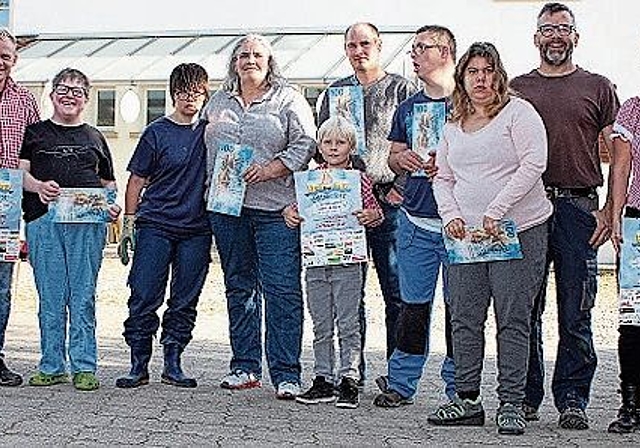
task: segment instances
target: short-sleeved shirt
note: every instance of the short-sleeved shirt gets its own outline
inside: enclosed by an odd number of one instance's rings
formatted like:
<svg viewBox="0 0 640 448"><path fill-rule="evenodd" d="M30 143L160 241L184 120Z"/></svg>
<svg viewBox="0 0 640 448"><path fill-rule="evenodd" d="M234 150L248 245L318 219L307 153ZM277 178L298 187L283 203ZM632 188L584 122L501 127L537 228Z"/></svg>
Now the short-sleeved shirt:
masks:
<svg viewBox="0 0 640 448"><path fill-rule="evenodd" d="M511 81L511 87L532 103L542 118L547 131L549 149L547 170L543 176L543 181L546 186L566 188L577 188L594 187L603 185L603 178L600 161L598 140L600 132L607 126L613 123L619 107L619 101L613 85L606 77L578 68L571 73L563 76L553 77L542 76L536 69Z"/></svg>
<svg viewBox="0 0 640 448"><path fill-rule="evenodd" d="M437 205L433 194L432 185L428 178L424 176L419 176L409 175L406 181L402 206L409 215L421 218L439 218ZM391 130L388 136L388 141L406 144L410 150L412 146L412 126L414 105L432 102L444 102L447 107L447 111L450 110L450 103L448 99L433 99L426 96L423 89L402 102L397 109L394 116Z"/></svg>
<svg viewBox="0 0 640 448"><path fill-rule="evenodd" d="M364 94L364 110L365 136L367 152L363 157L367 173L374 183L387 183L394 181L395 175L388 166L390 147L387 137L392 124L393 115L398 105L416 91L415 85L410 81L399 75L389 73L377 81L363 88ZM329 118L329 99L327 93L323 98L318 116L318 127ZM329 87L337 87L361 85L355 74L333 82Z"/></svg>
<svg viewBox="0 0 640 448"><path fill-rule="evenodd" d="M630 142L632 153L632 181L629 188L628 197L628 204L640 210L640 97L634 97L629 99L623 104L618 113L613 127L614 135L619 136Z"/></svg>
<svg viewBox="0 0 640 448"><path fill-rule="evenodd" d="M36 100L29 90L22 86L15 83L11 77L7 78L4 90L0 93L0 167L16 169L19 164L19 154L23 139L26 127L41 120Z"/></svg>
<svg viewBox="0 0 640 448"><path fill-rule="evenodd" d="M302 94L291 85L278 85L270 88L264 95L245 107L240 98L228 91L221 90L214 93L203 111L203 116L208 122L205 132L205 142L207 149L207 181L212 177L215 158L221 144L238 144L244 146L250 146L253 150L253 162L265 165L277 159L291 172L300 171L306 168L316 149L315 135L316 129L311 108ZM254 184L247 185L243 206L248 208L269 211L279 211L295 200L293 174Z"/></svg>
<svg viewBox="0 0 640 448"><path fill-rule="evenodd" d="M206 121L202 120L193 124L179 124L166 117L162 117L149 124L141 136L127 168L131 173L149 180L136 213L136 225L156 227L177 234L209 234L210 228L206 215L204 198L206 153L203 137Z"/></svg>
<svg viewBox="0 0 640 448"><path fill-rule="evenodd" d="M115 180L111 154L104 136L95 128L87 124L83 124L72 126L65 126L55 123L50 120L46 120L31 125L27 127L19 158L30 162L30 173L37 179L43 181L53 180L58 183L60 187L74 188L98 188L102 187L101 179L109 181ZM40 201L38 194L25 191L23 197L23 209L25 221L30 222L42 216L47 213L48 206Z"/></svg>

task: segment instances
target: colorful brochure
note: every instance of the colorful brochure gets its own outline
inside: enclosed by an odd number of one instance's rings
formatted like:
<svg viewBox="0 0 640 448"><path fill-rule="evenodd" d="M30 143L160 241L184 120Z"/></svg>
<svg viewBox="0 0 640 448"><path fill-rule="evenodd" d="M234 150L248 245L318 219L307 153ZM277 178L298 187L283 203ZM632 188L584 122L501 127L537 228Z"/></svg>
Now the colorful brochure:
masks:
<svg viewBox="0 0 640 448"><path fill-rule="evenodd" d="M245 195L246 189L246 183L243 177L244 173L251 164L253 157L253 147L230 144L221 144L217 151L214 166L207 203L207 210L223 214L235 216L240 216Z"/></svg>
<svg viewBox="0 0 640 448"><path fill-rule="evenodd" d="M442 137L444 126L446 122L446 106L444 102L429 102L427 103L414 104L412 118L411 128L412 150L422 157L425 161L429 159L431 153L435 151ZM412 174L414 176L427 176L423 169Z"/></svg>
<svg viewBox="0 0 640 448"><path fill-rule="evenodd" d="M620 256L619 283L620 287L619 302L619 325L640 325L640 218L625 218L623 220L623 239Z"/></svg>
<svg viewBox="0 0 640 448"><path fill-rule="evenodd" d="M301 240L303 265L307 267L358 263L367 261L367 250L365 228L359 224L353 213L362 209L360 174L357 170L328 169L326 170L314 170L294 173L296 193L299 214L303 219L301 226Z"/></svg>
<svg viewBox="0 0 640 448"><path fill-rule="evenodd" d="M357 147L357 154L362 157L366 154L365 126L364 113L364 95L362 86L353 85L355 86L332 87L328 89L329 101L329 108L330 116L342 116L350 121L356 127Z"/></svg>
<svg viewBox="0 0 640 448"><path fill-rule="evenodd" d="M115 189L99 188L60 188L60 194L57 199L49 204L49 211L52 215L52 221L59 223L105 223L110 221L108 210L111 205L115 203L117 193Z"/></svg>
<svg viewBox="0 0 640 448"><path fill-rule="evenodd" d="M445 245L448 255L449 264L459 264L498 261L523 258L521 247L518 237L515 223L511 220L506 219L500 222L500 231L498 236L491 236L481 227L467 227L465 238L461 240L451 238L443 231Z"/></svg>
<svg viewBox="0 0 640 448"><path fill-rule="evenodd" d="M19 261L20 239L21 207L23 187L23 174L22 170L1 168L0 171L0 261L5 262Z"/></svg>

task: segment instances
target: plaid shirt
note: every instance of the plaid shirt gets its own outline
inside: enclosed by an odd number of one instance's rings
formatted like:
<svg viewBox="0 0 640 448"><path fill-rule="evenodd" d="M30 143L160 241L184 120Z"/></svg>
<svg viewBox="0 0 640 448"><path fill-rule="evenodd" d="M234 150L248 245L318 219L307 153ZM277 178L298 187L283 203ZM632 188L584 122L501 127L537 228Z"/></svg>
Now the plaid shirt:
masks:
<svg viewBox="0 0 640 448"><path fill-rule="evenodd" d="M377 210L382 218L384 215L383 211L376 198L373 191L373 183L370 177L364 172L360 171L361 183L361 194L363 202L363 208ZM322 163L318 165L318 169L328 169L328 165L326 163ZM348 167L352 169L351 165Z"/></svg>
<svg viewBox="0 0 640 448"><path fill-rule="evenodd" d="M23 139L26 127L31 124L40 121L40 115L37 103L31 92L24 87L17 84L10 78L7 78L5 87L0 96L0 168L18 168L19 164L19 154Z"/></svg>

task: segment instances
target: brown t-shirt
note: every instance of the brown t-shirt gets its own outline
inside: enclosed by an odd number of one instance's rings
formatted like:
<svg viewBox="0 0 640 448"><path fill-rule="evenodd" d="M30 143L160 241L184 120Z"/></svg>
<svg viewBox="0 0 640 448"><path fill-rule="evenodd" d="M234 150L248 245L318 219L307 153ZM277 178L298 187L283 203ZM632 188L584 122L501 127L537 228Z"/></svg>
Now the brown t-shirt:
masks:
<svg viewBox="0 0 640 448"><path fill-rule="evenodd" d="M535 70L515 78L511 82L511 88L532 103L544 121L548 137L548 165L543 177L544 185L549 186L569 188L594 187L604 185L598 150L598 137L601 130L614 122L619 106L619 102L614 86L606 77L578 68L570 74L558 77L544 77Z"/></svg>

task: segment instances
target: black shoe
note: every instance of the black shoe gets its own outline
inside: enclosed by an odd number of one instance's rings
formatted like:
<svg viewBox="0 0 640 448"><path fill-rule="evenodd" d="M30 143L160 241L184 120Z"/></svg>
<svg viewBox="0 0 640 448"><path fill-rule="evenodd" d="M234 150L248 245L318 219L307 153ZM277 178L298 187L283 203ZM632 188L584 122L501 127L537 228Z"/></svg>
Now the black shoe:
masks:
<svg viewBox="0 0 640 448"><path fill-rule="evenodd" d="M12 387L16 387L22 384L23 380L20 375L10 370L6 365L4 358L0 358L0 386Z"/></svg>
<svg viewBox="0 0 640 448"><path fill-rule="evenodd" d="M388 389L389 385L389 380L388 376L384 375L380 375L382 376L378 376L375 380L375 383L379 389L382 393L386 393L390 390Z"/></svg>
<svg viewBox="0 0 640 448"><path fill-rule="evenodd" d="M399 407L405 405L411 405L415 403L412 397L407 398L403 397L395 391L391 390L387 390L387 392L381 393L376 396L373 402L374 406L385 408L392 408Z"/></svg>
<svg viewBox="0 0 640 448"><path fill-rule="evenodd" d="M312 387L295 398L297 402L305 404L313 404L333 402L336 398L333 384L327 382L324 376L315 376Z"/></svg>
<svg viewBox="0 0 640 448"><path fill-rule="evenodd" d="M187 377L183 372L181 368L181 362L180 357L183 350L177 344L164 345L164 369L160 379L162 383L178 387L193 388L197 387L197 381L193 378Z"/></svg>
<svg viewBox="0 0 640 448"><path fill-rule="evenodd" d="M359 403L359 392L357 383L353 378L344 377L341 382L339 386L339 394L338 398L336 402L336 407L341 408L345 408L354 409L358 407Z"/></svg>
<svg viewBox="0 0 640 448"><path fill-rule="evenodd" d="M558 423L560 427L564 429L577 430L585 430L589 428L588 419L585 413L585 411L577 407L569 406L561 412Z"/></svg>
<svg viewBox="0 0 640 448"><path fill-rule="evenodd" d="M638 419L638 409L636 399L637 387L634 385L626 384L622 384L619 392L622 394L622 405L617 414L617 419L610 423L608 430L609 433L617 433L621 434L630 433L636 431L640 423Z"/></svg>
<svg viewBox="0 0 640 448"><path fill-rule="evenodd" d="M135 388L149 384L148 364L151 358L152 348L150 341L144 341L146 342L133 345L131 345L131 368L129 374L116 379L115 386L118 388Z"/></svg>

